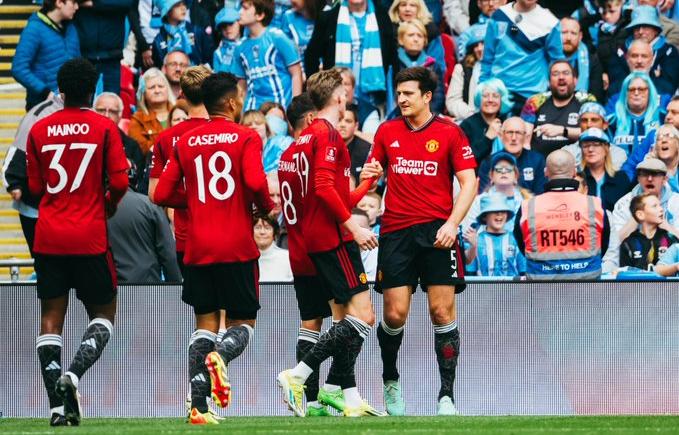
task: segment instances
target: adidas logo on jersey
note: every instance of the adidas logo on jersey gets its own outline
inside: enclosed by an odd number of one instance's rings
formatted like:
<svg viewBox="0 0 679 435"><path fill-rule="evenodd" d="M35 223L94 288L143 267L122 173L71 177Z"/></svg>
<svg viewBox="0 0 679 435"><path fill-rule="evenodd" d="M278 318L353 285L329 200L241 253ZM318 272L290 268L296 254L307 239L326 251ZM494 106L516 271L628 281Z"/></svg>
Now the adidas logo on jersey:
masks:
<svg viewBox="0 0 679 435"><path fill-rule="evenodd" d="M81 345L86 345L91 347L95 349L97 348L95 339L93 338L89 338L81 343Z"/></svg>
<svg viewBox="0 0 679 435"><path fill-rule="evenodd" d="M52 361L45 369L46 370L61 370L61 368L60 364L56 361Z"/></svg>
<svg viewBox="0 0 679 435"><path fill-rule="evenodd" d="M397 141L399 140L395 140L395 141L391 143L389 147L392 148L399 148L400 146L399 142Z"/></svg>

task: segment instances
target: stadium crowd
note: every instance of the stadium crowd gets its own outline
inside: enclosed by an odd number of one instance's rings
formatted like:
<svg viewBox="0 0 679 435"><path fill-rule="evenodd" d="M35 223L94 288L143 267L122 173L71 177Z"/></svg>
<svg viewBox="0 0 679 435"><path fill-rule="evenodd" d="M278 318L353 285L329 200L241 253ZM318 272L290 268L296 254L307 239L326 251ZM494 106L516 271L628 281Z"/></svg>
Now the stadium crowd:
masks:
<svg viewBox="0 0 679 435"><path fill-rule="evenodd" d="M292 281L284 216L286 193L280 190L277 170L281 154L295 141L313 107L303 99L306 78L322 69L339 68L348 97L347 109L337 128L351 155L351 181L356 185L381 123L399 116L393 82L396 72L419 65L433 71L438 81L430 102L431 110L455 121L466 136L478 164L478 194L458 231L464 243L467 275L514 277L530 275L530 260L523 255L532 227L519 221L537 219L526 210L531 200L552 189L570 189L597 198L603 215L595 226L601 227L600 246L591 253L600 263L594 275L621 274L632 278L651 271L664 276L679 276L679 51L679 5L672 0L585 0L581 2L478 0L341 0L241 0L43 0L23 31L12 64L13 77L26 88L26 113L4 165L5 185L12 196L31 252L39 205L26 186L26 137L36 121L64 107L57 86L57 71L69 58L84 57L95 66L100 79L92 109L116 122L130 166L129 189L108 227L120 282L178 281L182 278L173 253L183 253L182 241L171 236L185 231L177 223L179 210L161 209L149 199L163 167L152 163L165 150L163 131L180 123L207 117L205 109L192 104L181 91L181 77L191 65L208 65L213 71L234 73L246 94L241 123L255 131L264 144L263 163L277 217L257 216L251 226L260 255L261 281ZM379 236L385 195L390 195L387 178L358 203L352 214ZM361 252L368 279L375 280L378 250ZM571 167L564 176L578 183L555 188L555 168ZM583 244L575 237L563 243L564 259Z"/></svg>

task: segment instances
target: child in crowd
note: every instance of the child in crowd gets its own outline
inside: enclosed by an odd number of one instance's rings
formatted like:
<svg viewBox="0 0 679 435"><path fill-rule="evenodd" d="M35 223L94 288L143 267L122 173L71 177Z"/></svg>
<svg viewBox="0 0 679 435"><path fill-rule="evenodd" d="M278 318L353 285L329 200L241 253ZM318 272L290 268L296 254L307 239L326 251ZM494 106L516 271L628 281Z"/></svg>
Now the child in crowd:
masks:
<svg viewBox="0 0 679 435"><path fill-rule="evenodd" d="M630 204L630 210L633 217L640 227L624 240L620 248L620 267L629 266L644 270L653 270L660 257L664 254L672 244L677 242L677 235L670 234L663 227L665 223L664 211L659 199L654 194L644 193L633 198Z"/></svg>
<svg viewBox="0 0 679 435"><path fill-rule="evenodd" d="M247 93L244 110L252 110L258 108L266 101L275 101L285 107L291 102L293 96L299 95L302 91L303 80L300 57L295 45L280 29L268 27L274 15L274 4L272 0L243 0L241 3L240 24L248 29L248 37L242 41L235 51L231 72L247 85Z"/></svg>
<svg viewBox="0 0 679 435"><path fill-rule="evenodd" d="M369 219L369 223L370 227L375 234L379 235L380 229L380 225L379 218L382 214L382 198L377 192L370 192L361 199L357 205L357 207L365 212Z"/></svg>
<svg viewBox="0 0 679 435"><path fill-rule="evenodd" d="M265 117L266 123L270 133L270 137L265 144L263 150L263 163L265 172L277 170L281 154L295 141L289 134L290 128L285 112L285 108L278 103L274 102L266 102L260 106L260 111Z"/></svg>
<svg viewBox="0 0 679 435"><path fill-rule="evenodd" d="M236 9L230 8L222 8L216 16L215 21L216 28L221 36L221 40L213 55L213 72L229 72L234 58L234 52L241 38L241 28L239 22L240 14Z"/></svg>
<svg viewBox="0 0 679 435"><path fill-rule="evenodd" d="M508 204L504 196L499 194L482 197L481 204L481 212L477 219L478 224L485 225L485 229L478 233L470 231L466 233L467 245L465 251L467 262L467 270L469 274L475 274L481 276L515 276L524 275L526 271L526 260L519 250L512 233L507 231L505 227L507 220L514 216L514 211Z"/></svg>
<svg viewBox="0 0 679 435"><path fill-rule="evenodd" d="M155 66L159 68L163 67L165 55L173 51L182 51L189 57L193 65L208 64L212 61L213 47L211 36L207 34L205 30L187 21L188 8L184 0L163 0L161 10L162 26L155 38L153 44L153 61Z"/></svg>
<svg viewBox="0 0 679 435"><path fill-rule="evenodd" d="M361 257L365 272L368 278L368 280L373 281L375 280L377 265L378 253L378 249L374 249L370 250L361 250ZM371 229L369 214L359 208L354 208L352 211L352 216L360 226L367 229Z"/></svg>

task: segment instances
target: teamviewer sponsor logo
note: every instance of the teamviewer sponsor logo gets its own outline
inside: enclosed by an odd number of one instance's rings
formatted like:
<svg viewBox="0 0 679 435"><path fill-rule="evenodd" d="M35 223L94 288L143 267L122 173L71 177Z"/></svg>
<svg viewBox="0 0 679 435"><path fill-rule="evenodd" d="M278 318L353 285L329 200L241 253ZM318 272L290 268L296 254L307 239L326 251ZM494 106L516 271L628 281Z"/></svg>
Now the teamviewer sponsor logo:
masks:
<svg viewBox="0 0 679 435"><path fill-rule="evenodd" d="M396 163L391 165L392 172L395 174L405 174L431 176L436 176L438 171L438 162L413 159L406 159L402 157L398 157Z"/></svg>

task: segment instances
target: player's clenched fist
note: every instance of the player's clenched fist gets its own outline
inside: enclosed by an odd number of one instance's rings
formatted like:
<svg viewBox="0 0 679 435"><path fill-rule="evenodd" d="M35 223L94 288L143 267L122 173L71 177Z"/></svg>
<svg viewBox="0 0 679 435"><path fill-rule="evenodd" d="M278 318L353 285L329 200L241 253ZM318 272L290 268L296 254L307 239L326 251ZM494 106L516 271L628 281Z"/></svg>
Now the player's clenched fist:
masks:
<svg viewBox="0 0 679 435"><path fill-rule="evenodd" d="M437 232L436 237L434 244L434 248L441 248L448 249L452 248L457 236L456 229L458 228L450 222L446 222L441 226Z"/></svg>
<svg viewBox="0 0 679 435"><path fill-rule="evenodd" d="M378 243L376 235L372 230L362 227L358 227L352 234L356 242L362 250L370 250L374 249L378 247Z"/></svg>
<svg viewBox="0 0 679 435"><path fill-rule="evenodd" d="M360 176L360 180L361 182L367 179L373 178L375 181L381 177L383 173L383 169L381 165L378 161L373 158L370 162L366 163L363 167Z"/></svg>

